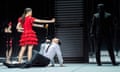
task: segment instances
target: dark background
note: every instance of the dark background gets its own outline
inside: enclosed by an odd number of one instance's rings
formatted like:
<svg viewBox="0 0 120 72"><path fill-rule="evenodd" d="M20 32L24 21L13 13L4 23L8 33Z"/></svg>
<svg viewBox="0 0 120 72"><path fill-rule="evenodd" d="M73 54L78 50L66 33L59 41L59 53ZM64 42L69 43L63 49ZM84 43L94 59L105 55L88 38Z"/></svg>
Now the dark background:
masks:
<svg viewBox="0 0 120 72"><path fill-rule="evenodd" d="M25 8L30 7L28 8L32 8L33 12L33 17L35 17L39 19L44 19L48 20L53 18L54 16L54 0L4 0L0 2L0 28L1 33L0 37L1 36L0 40L1 38L0 43L0 56L5 56L5 49L6 51L5 40L6 38L4 33L4 29L7 25L9 21L12 21L12 28L13 34L12 32L13 44L13 56L16 56L17 55L20 48L18 44L19 44L20 34L22 33L18 33L16 30L16 26L18 21L18 19L22 14ZM33 27L33 28L37 33L38 38L39 40L39 44L42 42L44 42L44 40L46 36L47 33L45 28L39 28ZM48 32L49 30L48 35L48 37L51 38L54 36L54 25L49 25ZM39 50L39 46L38 44L38 46L33 49L35 49Z"/></svg>

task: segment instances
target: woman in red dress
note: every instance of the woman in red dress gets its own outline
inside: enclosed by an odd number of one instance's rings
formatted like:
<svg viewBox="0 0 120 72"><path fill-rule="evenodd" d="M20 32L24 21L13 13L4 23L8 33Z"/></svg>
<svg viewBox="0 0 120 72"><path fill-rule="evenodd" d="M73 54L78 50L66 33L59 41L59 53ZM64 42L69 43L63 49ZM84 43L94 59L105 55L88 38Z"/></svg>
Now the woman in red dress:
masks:
<svg viewBox="0 0 120 72"><path fill-rule="evenodd" d="M30 61L32 57L32 54L33 46L38 44L38 40L36 36L36 33L33 31L32 26L33 22L46 23L54 23L55 21L54 17L52 20L43 20L37 19L33 17L32 16L32 9L30 8L26 8L24 11L23 15L18 19L17 30L20 32L22 32L21 39L20 38L20 43L21 49L18 56L18 62L21 63L23 55L27 47L28 47L27 58L28 56L28 61Z"/></svg>

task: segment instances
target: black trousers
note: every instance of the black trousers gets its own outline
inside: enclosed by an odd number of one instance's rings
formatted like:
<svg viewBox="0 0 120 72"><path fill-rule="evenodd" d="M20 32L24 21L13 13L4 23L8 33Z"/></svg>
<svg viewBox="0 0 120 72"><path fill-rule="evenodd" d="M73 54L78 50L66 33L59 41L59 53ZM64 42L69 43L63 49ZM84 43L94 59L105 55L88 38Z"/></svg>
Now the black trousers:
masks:
<svg viewBox="0 0 120 72"><path fill-rule="evenodd" d="M33 66L38 66L42 67L46 66L50 63L50 59L49 59L46 57L38 53L38 51L34 50L33 51L33 56L30 62L32 65Z"/></svg>
<svg viewBox="0 0 120 72"><path fill-rule="evenodd" d="M41 55L35 50L33 50L33 52L32 59L28 62L27 62L20 64L9 64L5 63L3 64L9 68L23 68L36 67L43 67L48 66L49 62L50 64L50 59L47 58L42 55Z"/></svg>
<svg viewBox="0 0 120 72"><path fill-rule="evenodd" d="M98 65L101 65L100 52L101 47L103 39L105 41L107 49L109 53L109 55L111 59L113 65L116 64L115 59L114 51L113 46L112 40L113 41L111 36L109 34L107 35L98 35L95 39L95 41L96 45L95 43L96 51L96 61Z"/></svg>

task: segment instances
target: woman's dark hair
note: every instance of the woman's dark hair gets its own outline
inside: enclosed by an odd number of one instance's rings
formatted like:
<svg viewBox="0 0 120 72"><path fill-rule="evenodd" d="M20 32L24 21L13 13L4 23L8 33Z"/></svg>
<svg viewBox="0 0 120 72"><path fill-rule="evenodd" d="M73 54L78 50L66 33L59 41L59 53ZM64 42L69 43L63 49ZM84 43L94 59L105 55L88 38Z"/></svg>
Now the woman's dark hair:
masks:
<svg viewBox="0 0 120 72"><path fill-rule="evenodd" d="M22 25L24 23L26 14L31 11L33 10L30 8L25 8L24 12L21 17L22 19Z"/></svg>

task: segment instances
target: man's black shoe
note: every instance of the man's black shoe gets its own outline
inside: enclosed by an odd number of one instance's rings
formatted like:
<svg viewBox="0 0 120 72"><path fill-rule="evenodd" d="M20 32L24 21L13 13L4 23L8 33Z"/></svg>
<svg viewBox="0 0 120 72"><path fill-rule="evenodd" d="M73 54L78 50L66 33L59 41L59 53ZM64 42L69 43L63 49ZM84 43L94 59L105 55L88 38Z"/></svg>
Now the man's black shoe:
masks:
<svg viewBox="0 0 120 72"><path fill-rule="evenodd" d="M114 66L118 66L120 64L116 63L114 64L112 65Z"/></svg>

